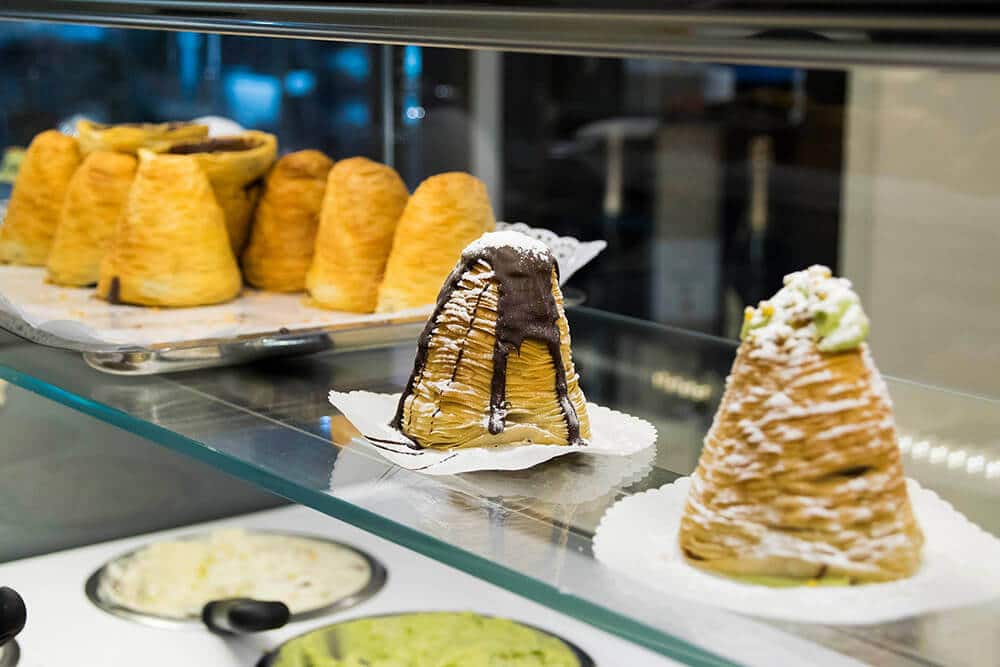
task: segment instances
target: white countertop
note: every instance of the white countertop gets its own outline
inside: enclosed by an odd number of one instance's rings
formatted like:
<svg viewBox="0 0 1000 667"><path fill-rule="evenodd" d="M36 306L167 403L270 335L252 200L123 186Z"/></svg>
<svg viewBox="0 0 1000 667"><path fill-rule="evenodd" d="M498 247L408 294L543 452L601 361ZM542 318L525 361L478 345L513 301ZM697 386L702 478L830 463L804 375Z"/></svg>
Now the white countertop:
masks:
<svg viewBox="0 0 1000 667"><path fill-rule="evenodd" d="M508 617L555 632L583 648L602 667L638 667L679 664L507 591L308 508L294 506L110 542L0 565L0 584L12 587L24 597L29 614L26 627L19 637L22 667L85 666L89 667L206 665L214 667L253 666L265 650L271 649L285 639L330 622L371 614L424 610L468 610ZM386 587L372 598L351 609L319 619L293 623L280 630L225 640L198 626L181 629L156 628L119 618L94 607L84 594L84 580L108 559L153 540L223 526L284 530L317 534L352 544L378 558L389 570Z"/></svg>

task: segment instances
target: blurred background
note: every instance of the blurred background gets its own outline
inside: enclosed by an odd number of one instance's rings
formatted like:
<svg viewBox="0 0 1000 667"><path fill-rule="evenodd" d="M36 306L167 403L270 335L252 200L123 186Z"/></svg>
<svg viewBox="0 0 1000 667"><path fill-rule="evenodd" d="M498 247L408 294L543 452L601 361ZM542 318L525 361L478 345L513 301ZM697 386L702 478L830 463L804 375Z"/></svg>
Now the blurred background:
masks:
<svg viewBox="0 0 1000 667"><path fill-rule="evenodd" d="M729 338L737 336L744 306L774 293L785 273L824 262L855 282L874 321L872 343L882 369L890 375L1000 398L1000 384L993 369L1000 360L1000 284L992 267L1000 251L999 202L994 184L1000 140L991 112L1000 96L996 75L954 71L860 68L847 71L690 64L663 59L574 57L98 28L5 22L0 25L0 147L25 146L36 132L52 127L70 128L80 115L106 122L187 119L214 113L278 135L282 152L317 147L337 159L362 154L394 165L411 188L435 172L467 169L488 183L499 220L522 221L587 240L606 239L609 249L572 281L595 308Z"/></svg>

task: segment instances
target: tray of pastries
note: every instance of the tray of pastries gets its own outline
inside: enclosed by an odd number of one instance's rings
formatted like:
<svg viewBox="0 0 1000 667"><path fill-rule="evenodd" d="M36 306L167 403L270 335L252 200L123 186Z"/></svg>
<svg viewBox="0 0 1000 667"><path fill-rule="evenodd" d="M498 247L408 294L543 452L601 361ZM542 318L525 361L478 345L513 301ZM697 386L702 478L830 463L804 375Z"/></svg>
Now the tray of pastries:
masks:
<svg viewBox="0 0 1000 667"><path fill-rule="evenodd" d="M484 183L468 173L452 172L430 176L411 193L393 167L360 156L334 160L316 149L281 154L276 136L251 129L217 137L199 122L100 124L81 119L73 137L51 129L36 136L23 154L0 230L0 326L37 343L80 351L94 368L119 374L147 374L231 364L271 355L387 344L415 339L432 310L437 294L464 246L491 230L514 228L547 244L558 259L562 283L604 248L601 240L585 243L541 229L496 221Z"/></svg>

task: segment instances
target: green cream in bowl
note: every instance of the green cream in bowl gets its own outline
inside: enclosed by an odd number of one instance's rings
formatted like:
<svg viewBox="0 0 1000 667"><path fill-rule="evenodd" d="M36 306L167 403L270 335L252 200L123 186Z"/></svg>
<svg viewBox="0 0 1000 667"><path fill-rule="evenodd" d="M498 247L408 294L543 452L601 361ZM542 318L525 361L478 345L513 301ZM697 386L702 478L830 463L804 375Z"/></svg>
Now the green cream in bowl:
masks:
<svg viewBox="0 0 1000 667"><path fill-rule="evenodd" d="M582 667L577 654L564 642L555 637L507 619L488 617L466 612L428 612L364 618L325 627L290 640L280 648L272 661L266 664L272 667Z"/></svg>

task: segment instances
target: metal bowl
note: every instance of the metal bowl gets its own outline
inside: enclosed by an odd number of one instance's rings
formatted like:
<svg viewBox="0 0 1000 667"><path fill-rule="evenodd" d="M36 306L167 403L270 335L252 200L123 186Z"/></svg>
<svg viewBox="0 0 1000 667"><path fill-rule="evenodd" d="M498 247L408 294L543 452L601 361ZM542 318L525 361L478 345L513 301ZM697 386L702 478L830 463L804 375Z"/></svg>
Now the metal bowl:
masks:
<svg viewBox="0 0 1000 667"><path fill-rule="evenodd" d="M257 663L255 667L272 667L283 647L303 637L316 632L332 630L343 624L365 619L388 618L413 614L425 614L442 613L446 614L467 613L472 613L485 618L505 618L517 624L558 640L567 646L577 659L579 667L598 667L593 659L582 649L574 643L557 634L545 629L513 619L482 614L475 612L451 611L420 612L414 611L378 614L349 619L310 630L302 633L283 642L276 648L264 654Z"/></svg>
<svg viewBox="0 0 1000 667"><path fill-rule="evenodd" d="M370 572L370 579L361 589L350 595L316 608L295 613L290 616L289 622L307 620L330 614L351 608L370 598L383 588L388 577L386 568L371 555L351 545L334 540L307 534L283 531L253 530L248 532L252 534L291 537L337 546L354 552L367 562ZM100 584L108 567L121 560L131 557L146 547L138 547L111 559L94 572L85 582L85 594L95 606L110 614L136 622L157 627L181 629L202 625L201 616L179 618L154 614L121 605L107 598L100 593ZM207 533L198 533L179 538L183 540L193 540L206 538ZM0 662L0 667L5 667L7 663Z"/></svg>
<svg viewBox="0 0 1000 667"><path fill-rule="evenodd" d="M13 667L18 664L20 657L20 649L18 644L15 640L11 640L0 648L0 667Z"/></svg>

